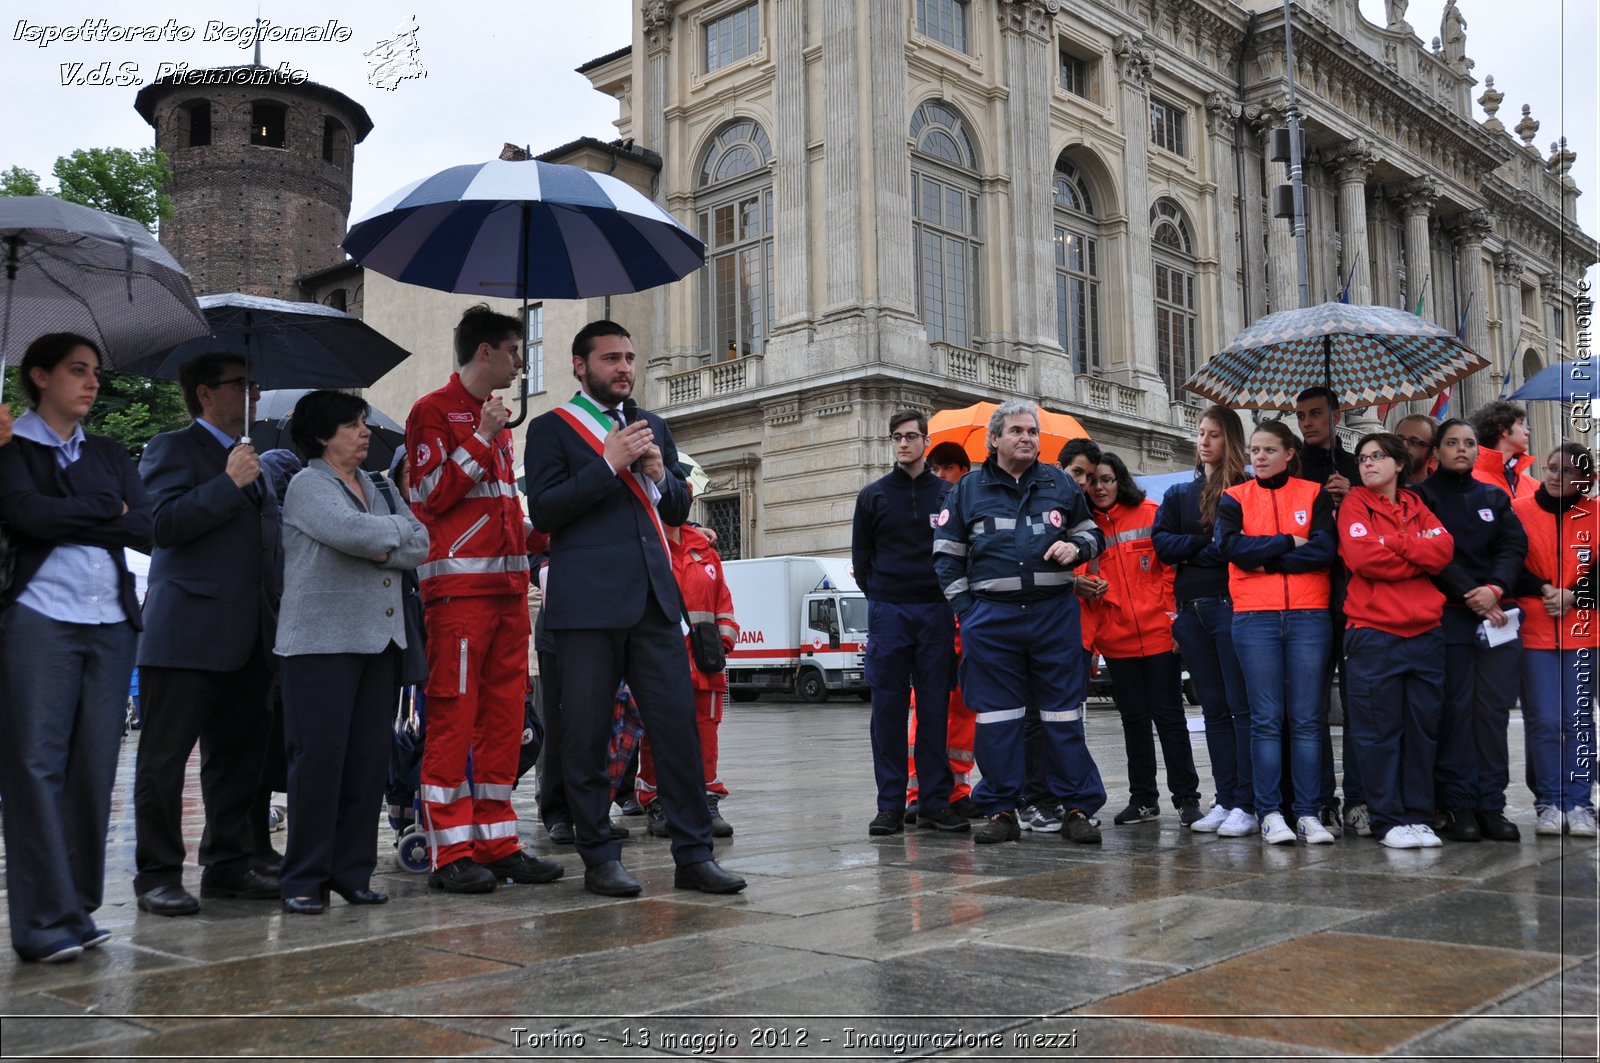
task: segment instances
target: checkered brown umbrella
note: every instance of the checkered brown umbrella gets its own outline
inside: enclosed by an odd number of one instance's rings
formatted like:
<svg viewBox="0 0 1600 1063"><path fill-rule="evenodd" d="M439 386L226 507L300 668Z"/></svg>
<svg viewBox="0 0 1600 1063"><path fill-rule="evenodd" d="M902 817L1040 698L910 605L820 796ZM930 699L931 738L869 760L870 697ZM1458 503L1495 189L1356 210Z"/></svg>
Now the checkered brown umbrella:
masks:
<svg viewBox="0 0 1600 1063"><path fill-rule="evenodd" d="M1237 409L1293 411L1296 395L1308 387L1329 386L1339 395L1341 408L1348 409L1427 398L1489 364L1444 327L1400 309L1330 302L1307 308L1274 313L1259 319L1183 384L1184 388L1212 401Z"/></svg>

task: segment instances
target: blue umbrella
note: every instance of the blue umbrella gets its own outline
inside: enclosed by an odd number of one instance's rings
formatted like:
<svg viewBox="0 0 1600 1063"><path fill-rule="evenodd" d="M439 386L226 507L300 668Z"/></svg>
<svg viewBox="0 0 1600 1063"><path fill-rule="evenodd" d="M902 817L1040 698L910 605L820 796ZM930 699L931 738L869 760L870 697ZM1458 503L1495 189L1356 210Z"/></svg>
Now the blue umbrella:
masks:
<svg viewBox="0 0 1600 1063"><path fill-rule="evenodd" d="M574 299L641 291L677 280L704 264L704 244L670 215L622 180L573 166L533 161L492 161L449 168L394 192L351 227L342 245L357 263L402 282L450 292L525 299Z"/></svg>
<svg viewBox="0 0 1600 1063"><path fill-rule="evenodd" d="M1592 401L1596 398L1596 364L1593 355L1583 358L1555 363L1538 372L1510 396L1511 400L1579 402Z"/></svg>

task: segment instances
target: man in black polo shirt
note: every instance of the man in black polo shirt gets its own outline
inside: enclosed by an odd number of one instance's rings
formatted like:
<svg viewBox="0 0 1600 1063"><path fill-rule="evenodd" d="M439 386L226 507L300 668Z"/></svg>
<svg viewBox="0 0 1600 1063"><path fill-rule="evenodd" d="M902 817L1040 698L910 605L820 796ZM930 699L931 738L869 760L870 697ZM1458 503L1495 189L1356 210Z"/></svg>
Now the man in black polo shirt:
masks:
<svg viewBox="0 0 1600 1063"><path fill-rule="evenodd" d="M889 419L896 468L860 491L854 514L852 546L854 577L868 600L869 624L866 677L872 691L870 734L877 788L877 813L868 828L871 836L892 835L904 829L907 782L907 733L911 688L915 686L919 727L915 753L919 790L919 823L937 830L968 832L969 822L948 807L953 782L946 750L948 704L954 669L954 617L935 576L932 558L933 530L949 486L926 467L927 420L919 411L900 411Z"/></svg>

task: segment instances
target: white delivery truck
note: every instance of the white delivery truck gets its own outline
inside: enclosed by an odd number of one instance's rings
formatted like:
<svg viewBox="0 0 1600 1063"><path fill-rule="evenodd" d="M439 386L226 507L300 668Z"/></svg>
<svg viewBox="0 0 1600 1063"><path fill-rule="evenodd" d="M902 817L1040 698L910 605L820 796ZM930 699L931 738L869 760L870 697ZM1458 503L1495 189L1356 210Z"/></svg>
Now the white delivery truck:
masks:
<svg viewBox="0 0 1600 1063"><path fill-rule="evenodd" d="M808 702L821 702L837 691L866 695L864 661L868 635L866 599L854 580L849 559L796 556L727 561L724 569L740 631L737 645L728 656L727 667L731 697L736 701L750 701L767 691L794 692Z"/></svg>

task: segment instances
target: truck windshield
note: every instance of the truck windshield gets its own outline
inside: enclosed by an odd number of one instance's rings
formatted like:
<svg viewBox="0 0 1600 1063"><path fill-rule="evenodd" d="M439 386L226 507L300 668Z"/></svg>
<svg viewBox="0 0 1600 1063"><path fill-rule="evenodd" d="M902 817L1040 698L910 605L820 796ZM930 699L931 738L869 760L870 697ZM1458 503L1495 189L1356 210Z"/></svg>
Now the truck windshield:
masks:
<svg viewBox="0 0 1600 1063"><path fill-rule="evenodd" d="M867 602L864 596L854 596L840 598L842 621L841 626L843 630L852 632L867 633L868 629L868 619Z"/></svg>

